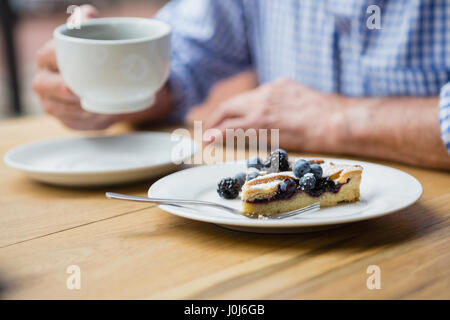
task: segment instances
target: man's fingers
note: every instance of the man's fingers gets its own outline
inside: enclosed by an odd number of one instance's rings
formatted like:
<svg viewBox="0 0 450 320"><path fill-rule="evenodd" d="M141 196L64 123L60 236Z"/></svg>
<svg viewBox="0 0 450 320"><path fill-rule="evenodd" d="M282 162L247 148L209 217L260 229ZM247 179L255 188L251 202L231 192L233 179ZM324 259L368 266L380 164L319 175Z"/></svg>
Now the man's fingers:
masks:
<svg viewBox="0 0 450 320"><path fill-rule="evenodd" d="M50 40L42 47L38 50L37 55L37 64L40 69L48 69L55 72L59 70L57 64L53 40Z"/></svg>
<svg viewBox="0 0 450 320"><path fill-rule="evenodd" d="M211 128L216 127L221 124L221 123L227 119L238 117L242 115L242 109L236 108L235 108L231 105L227 103L220 106L211 116L209 120L205 123L205 127L207 128Z"/></svg>
<svg viewBox="0 0 450 320"><path fill-rule="evenodd" d="M99 13L97 9L94 6L87 4L80 6L81 12L81 20L84 21L90 19L99 17Z"/></svg>
<svg viewBox="0 0 450 320"><path fill-rule="evenodd" d="M69 119L75 118L79 119L85 111L81 109L79 103L63 101L53 97L45 96L43 97L41 97L41 103L43 110L47 113L56 117L60 119Z"/></svg>
<svg viewBox="0 0 450 320"><path fill-rule="evenodd" d="M105 117L106 118L100 119L94 122L82 121L78 119L60 119L61 122L67 127L76 130L103 130L108 128L108 127L114 122L109 119Z"/></svg>
<svg viewBox="0 0 450 320"><path fill-rule="evenodd" d="M38 50L37 55L37 64L40 69L48 69L54 71L58 71L58 68L53 40L49 40L41 49ZM79 12L81 21L85 21L89 19L98 17L99 14L96 8L90 5L82 5ZM75 13L73 13L69 19L73 18Z"/></svg>
<svg viewBox="0 0 450 320"><path fill-rule="evenodd" d="M216 128L223 133L225 133L227 128L228 129L243 129L245 130L252 127L252 123L248 118L244 117L241 117L237 118L231 118L224 121L219 125Z"/></svg>
<svg viewBox="0 0 450 320"><path fill-rule="evenodd" d="M44 111L60 120L64 125L72 129L79 130L102 130L107 128L114 123L120 120L121 118L115 115L107 115L91 113L82 109L79 103L76 103L58 100L57 98L47 97L41 97L41 104Z"/></svg>
<svg viewBox="0 0 450 320"><path fill-rule="evenodd" d="M45 112L59 119L67 127L77 130L104 130L117 120L113 115L104 115L94 114L84 110L81 107L78 103L74 103L62 102L54 98L49 97L45 97L40 100Z"/></svg>
<svg viewBox="0 0 450 320"><path fill-rule="evenodd" d="M216 141L217 137L221 135L224 139L226 134L226 129L241 129L245 130L251 128L252 124L249 119L242 117L237 118L233 118L227 119L222 122L217 126L213 128L210 128L211 130L206 131L203 137L203 143L206 144L212 143Z"/></svg>
<svg viewBox="0 0 450 320"><path fill-rule="evenodd" d="M32 86L34 91L39 95L43 97L50 97L69 102L78 103L79 99L65 84L62 77L59 73L53 72L46 70L41 70L34 78Z"/></svg>
<svg viewBox="0 0 450 320"><path fill-rule="evenodd" d="M196 121L209 121L210 116L214 113L215 109L218 106L207 103L202 103L204 104L197 105L191 108L190 109L185 118L185 122L189 124L193 124L195 120Z"/></svg>

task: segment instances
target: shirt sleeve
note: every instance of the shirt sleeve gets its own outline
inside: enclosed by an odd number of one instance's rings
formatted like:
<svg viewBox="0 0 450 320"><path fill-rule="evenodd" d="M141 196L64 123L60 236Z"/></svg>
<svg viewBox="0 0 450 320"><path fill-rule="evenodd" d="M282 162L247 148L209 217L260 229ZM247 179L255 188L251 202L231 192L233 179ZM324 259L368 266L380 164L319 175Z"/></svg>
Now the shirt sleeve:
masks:
<svg viewBox="0 0 450 320"><path fill-rule="evenodd" d="M449 154L450 154L450 82L442 87L440 95L439 106L439 117L441 133L442 138L445 145Z"/></svg>
<svg viewBox="0 0 450 320"><path fill-rule="evenodd" d="M230 76L249 67L250 62L244 15L241 0L172 0L157 13L155 18L168 23L172 27L171 44L171 72L169 78L169 85L174 105L174 109L170 119L176 121L182 121L190 107L201 102L206 96L213 84L222 79Z"/></svg>

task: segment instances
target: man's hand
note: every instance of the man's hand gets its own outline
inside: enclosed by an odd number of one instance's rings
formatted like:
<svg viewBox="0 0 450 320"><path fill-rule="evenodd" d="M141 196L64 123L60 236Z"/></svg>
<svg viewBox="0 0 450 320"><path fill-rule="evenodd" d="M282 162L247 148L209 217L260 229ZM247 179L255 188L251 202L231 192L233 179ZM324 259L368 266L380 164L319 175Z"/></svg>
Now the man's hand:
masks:
<svg viewBox="0 0 450 320"><path fill-rule="evenodd" d="M155 106L146 110L135 113L115 115L106 115L89 112L81 108L80 101L78 97L67 87L59 71L56 58L53 40L48 42L38 51L37 58L38 71L33 81L33 89L38 94L43 110L47 113L56 117L64 124L72 129L83 130L102 130L119 121L142 122L162 118L169 112L170 106L168 93L165 86L157 95ZM81 7L81 20L85 20L99 16L97 10L88 4Z"/></svg>
<svg viewBox="0 0 450 320"><path fill-rule="evenodd" d="M115 122L115 118L108 115L98 115L85 111L81 108L79 99L66 85L59 72L55 52L53 40L50 40L38 51L37 58L38 71L33 81L33 89L38 94L42 107L45 112L54 116L70 128L83 130L98 129L103 129ZM81 15L83 20L95 17L98 15L97 11L94 7L87 5L81 6Z"/></svg>
<svg viewBox="0 0 450 320"><path fill-rule="evenodd" d="M345 129L340 112L346 108L346 98L338 95L330 94L325 94L304 86L294 81L287 79L282 79L261 86L246 93L237 96L221 104L212 117L206 124L207 128L215 127L225 134L226 129L232 129L241 128L245 130L250 128L259 129L280 129L280 145L285 148L311 152L321 152L325 150L338 152L338 139L341 131Z"/></svg>
<svg viewBox="0 0 450 320"><path fill-rule="evenodd" d="M280 146L284 148L304 152L350 154L398 161L421 166L450 169L450 158L440 136L438 117L438 97L387 97L351 98L336 94L330 94L319 92L291 80L278 80L237 96L221 104L206 124L207 128L218 128L223 136L226 129L279 129ZM207 142L213 141L215 137L211 137Z"/></svg>

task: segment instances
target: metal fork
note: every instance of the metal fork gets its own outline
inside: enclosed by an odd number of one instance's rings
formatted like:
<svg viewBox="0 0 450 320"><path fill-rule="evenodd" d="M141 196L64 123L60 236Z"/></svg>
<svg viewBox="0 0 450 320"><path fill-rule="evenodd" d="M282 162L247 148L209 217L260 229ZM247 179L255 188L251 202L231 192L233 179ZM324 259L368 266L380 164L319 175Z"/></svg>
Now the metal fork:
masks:
<svg viewBox="0 0 450 320"><path fill-rule="evenodd" d="M238 210L234 208L230 207L217 203L207 201L199 200L172 199L164 198L154 198L134 196L109 192L106 192L106 197L110 199L116 199L133 201L146 202L150 202L169 205L174 205L178 206L187 205L197 205L208 206L224 210L230 213L237 215L255 219L256 218L260 218L260 215L249 215L245 214ZM264 218L275 219L283 219L294 216L302 214L316 211L320 209L320 203L318 202L311 205L295 210L287 212L277 214L273 214L265 216L263 215Z"/></svg>

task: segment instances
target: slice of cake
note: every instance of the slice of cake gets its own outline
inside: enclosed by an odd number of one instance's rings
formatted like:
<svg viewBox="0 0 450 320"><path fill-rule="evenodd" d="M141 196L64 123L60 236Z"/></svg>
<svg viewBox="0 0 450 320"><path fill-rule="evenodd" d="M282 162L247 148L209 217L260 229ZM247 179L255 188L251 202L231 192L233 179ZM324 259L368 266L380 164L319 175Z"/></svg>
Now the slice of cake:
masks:
<svg viewBox="0 0 450 320"><path fill-rule="evenodd" d="M320 160L309 160L299 159L289 160L286 151L279 149L271 153L264 162L257 157L247 160L247 173L241 173L235 176L222 179L218 185L217 192L222 198L231 199L237 198L241 193L243 214L249 214L268 215L295 210L320 201L321 207L333 206L343 202L351 202L358 201L360 196L359 188L363 169L358 165L337 164Z"/></svg>
<svg viewBox="0 0 450 320"><path fill-rule="evenodd" d="M320 202L321 207L333 206L343 202L353 202L359 200L360 193L359 188L361 180L362 167L355 165L344 165L314 161L307 164L320 166L322 174L309 171L300 176L291 171L275 173L262 173L257 177L245 183L242 188L242 204L244 213L255 214L272 214L290 211L310 205L316 202Z"/></svg>

